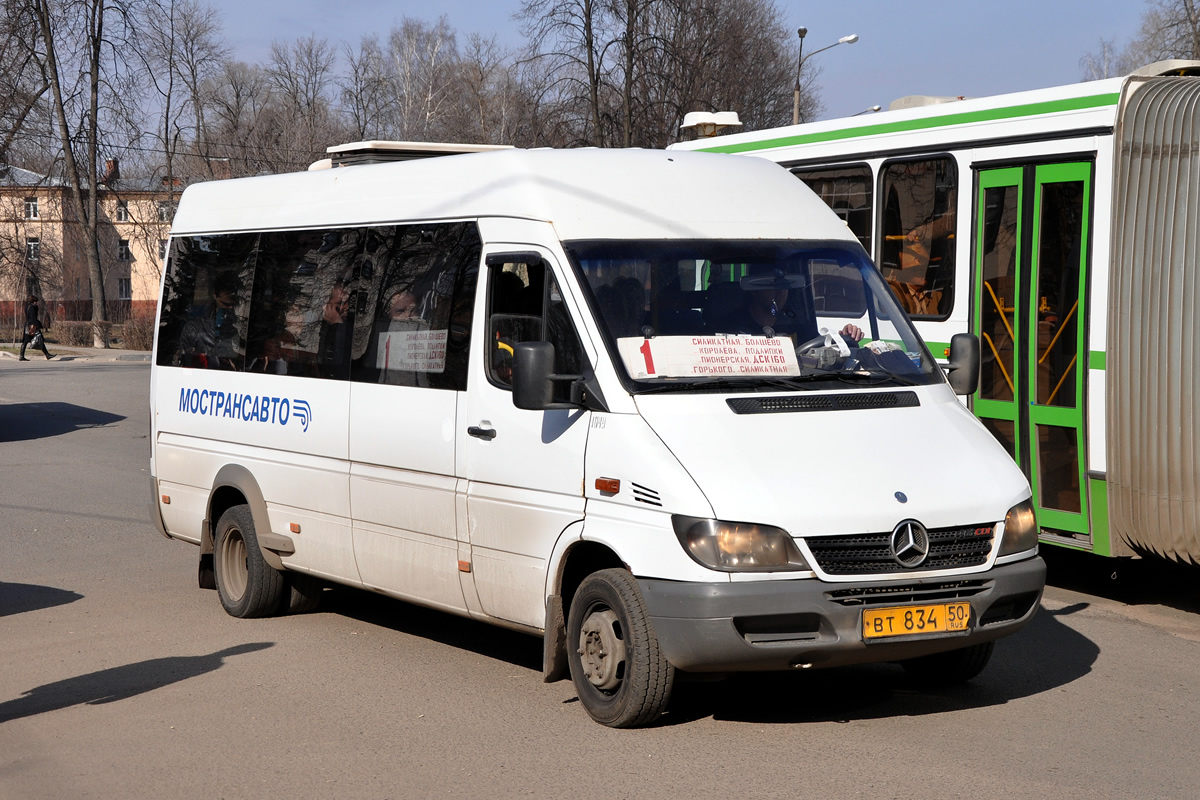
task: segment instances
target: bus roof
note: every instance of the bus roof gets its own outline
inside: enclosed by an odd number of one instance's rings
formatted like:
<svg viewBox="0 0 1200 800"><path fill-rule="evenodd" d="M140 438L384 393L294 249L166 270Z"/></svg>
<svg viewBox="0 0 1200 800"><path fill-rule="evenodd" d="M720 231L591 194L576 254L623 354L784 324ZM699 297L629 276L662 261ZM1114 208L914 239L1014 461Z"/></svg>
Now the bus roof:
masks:
<svg viewBox="0 0 1200 800"><path fill-rule="evenodd" d="M778 151L786 148L825 144L843 151L857 139L875 138L873 145L885 149L878 139L922 137L964 142L1005 137L1021 137L1053 132L1110 129L1115 125L1123 91L1129 82L1166 74L1194 74L1200 70L1200 62L1171 61L1147 66L1128 76L1020 92L891 110L869 115L849 117L678 143L669 148L721 153L755 153L780 160Z"/></svg>
<svg viewBox="0 0 1200 800"><path fill-rule="evenodd" d="M855 240L842 222L800 182L774 164L719 155L648 150L507 150L193 184L184 192L172 227L175 235L247 230L305 228L490 217L507 217L551 222L561 240L600 239L746 238Z"/></svg>

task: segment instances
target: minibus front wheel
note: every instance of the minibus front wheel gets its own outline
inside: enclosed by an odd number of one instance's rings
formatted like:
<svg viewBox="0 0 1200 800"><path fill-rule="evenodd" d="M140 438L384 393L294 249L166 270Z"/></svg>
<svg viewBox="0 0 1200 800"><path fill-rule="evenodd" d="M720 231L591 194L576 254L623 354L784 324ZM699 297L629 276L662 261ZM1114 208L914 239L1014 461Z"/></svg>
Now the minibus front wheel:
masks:
<svg viewBox="0 0 1200 800"><path fill-rule="evenodd" d="M214 569L218 593L223 607L232 616L240 618L262 617L275 614L280 608L286 586L284 575L266 563L259 548L250 507L245 504L231 506L220 516L214 536Z"/></svg>
<svg viewBox="0 0 1200 800"><path fill-rule="evenodd" d="M635 579L625 569L611 568L593 573L583 580L572 599L567 624L567 643L570 672L582 705L593 720L610 727L633 727L650 723L661 715L669 702L675 671L662 654L645 609L644 601Z"/></svg>

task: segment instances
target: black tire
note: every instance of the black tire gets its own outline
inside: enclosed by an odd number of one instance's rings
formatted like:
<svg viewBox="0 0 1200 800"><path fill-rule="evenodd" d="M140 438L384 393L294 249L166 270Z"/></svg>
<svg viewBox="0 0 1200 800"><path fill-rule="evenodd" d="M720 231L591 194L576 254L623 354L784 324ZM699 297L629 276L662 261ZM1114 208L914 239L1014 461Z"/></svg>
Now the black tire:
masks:
<svg viewBox="0 0 1200 800"><path fill-rule="evenodd" d="M595 721L613 728L634 727L647 724L658 718L667 707L674 679L674 669L663 656L647 615L643 599L635 579L624 569L607 569L589 575L580 585L571 602L567 625L567 648L570 673L583 707Z"/></svg>
<svg viewBox="0 0 1200 800"><path fill-rule="evenodd" d="M256 537L253 519L248 505L232 506L220 516L215 533L213 563L218 593L223 607L232 617L251 618L270 616L277 614L284 599L285 582L284 575L267 564L263 558Z"/></svg>
<svg viewBox="0 0 1200 800"><path fill-rule="evenodd" d="M285 575L286 586L283 596L281 612L287 614L298 614L311 613L319 607L324 592L325 582L320 579L306 574L288 571Z"/></svg>
<svg viewBox="0 0 1200 800"><path fill-rule="evenodd" d="M955 650L912 659L901 662L907 672L922 683L931 686L946 686L964 683L979 675L987 665L994 650L994 642L986 642Z"/></svg>

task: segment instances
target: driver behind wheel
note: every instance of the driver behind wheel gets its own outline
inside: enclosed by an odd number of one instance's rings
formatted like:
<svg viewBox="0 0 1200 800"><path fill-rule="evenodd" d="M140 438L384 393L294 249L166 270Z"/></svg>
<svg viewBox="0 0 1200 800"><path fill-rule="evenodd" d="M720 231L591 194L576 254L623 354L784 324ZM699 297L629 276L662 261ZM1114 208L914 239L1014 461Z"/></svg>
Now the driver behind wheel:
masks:
<svg viewBox="0 0 1200 800"><path fill-rule="evenodd" d="M718 332L763 335L768 328L776 335L790 337L797 343L809 341L819 336L817 321L809 315L800 313L788 305L789 292L794 287L799 276L785 274L783 270L762 268L756 270L752 267L750 272L741 282L743 289L743 302L738 308L719 322L717 326ZM855 342L861 341L865 333L857 326L849 322L839 331L840 335Z"/></svg>

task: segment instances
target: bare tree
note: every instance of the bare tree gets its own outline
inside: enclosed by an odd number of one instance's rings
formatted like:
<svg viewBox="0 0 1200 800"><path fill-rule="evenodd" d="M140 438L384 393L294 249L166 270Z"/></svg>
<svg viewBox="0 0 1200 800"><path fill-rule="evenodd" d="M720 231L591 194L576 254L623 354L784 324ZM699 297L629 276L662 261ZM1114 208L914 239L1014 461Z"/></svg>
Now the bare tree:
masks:
<svg viewBox="0 0 1200 800"><path fill-rule="evenodd" d="M1127 74L1131 68L1128 62L1128 56L1116 48L1115 39L1101 39L1099 50L1095 53L1089 53L1080 59L1080 67L1084 81L1102 80Z"/></svg>
<svg viewBox="0 0 1200 800"><path fill-rule="evenodd" d="M36 38L36 20L28 3L6 2L0 8L0 127L0 163L9 163L9 151L16 139L25 132L27 119L49 90L34 50L28 44Z"/></svg>
<svg viewBox="0 0 1200 800"><path fill-rule="evenodd" d="M1200 59L1200 6L1196 0L1150 0L1148 10L1143 14L1141 30L1127 49L1128 54L1142 64L1161 60L1177 58L1186 59Z"/></svg>
<svg viewBox="0 0 1200 800"><path fill-rule="evenodd" d="M376 36L363 37L357 54L348 46L343 47L343 56L349 72L337 80L342 114L348 116L348 121L356 139L364 140L381 135L388 88L385 72L385 59Z"/></svg>
<svg viewBox="0 0 1200 800"><path fill-rule="evenodd" d="M1136 36L1122 49L1118 50L1113 39L1101 40L1099 52L1086 54L1079 60L1083 81L1128 74L1136 68L1161 60L1176 59L1200 60L1200 2L1196 0L1147 0L1147 8L1142 17L1142 23Z"/></svg>
<svg viewBox="0 0 1200 800"><path fill-rule="evenodd" d="M92 293L92 316L95 347L107 347L105 289L99 235L99 156L102 135L120 136L137 117L126 101L132 75L125 57L131 51L132 17L128 3L123 0L74 0L60 4L50 0L27 0L37 25L37 55L53 98L53 116L61 149L62 169L67 183L70 209L83 231L84 247Z"/></svg>
<svg viewBox="0 0 1200 800"><path fill-rule="evenodd" d="M516 16L523 21L522 31L530 40L535 52L529 61L539 63L552 80L550 86L563 108L585 103L586 115L578 132L582 143L603 147L606 143L601 111L601 96L609 84L607 60L613 40L611 36L611 20L597 0L524 0Z"/></svg>

